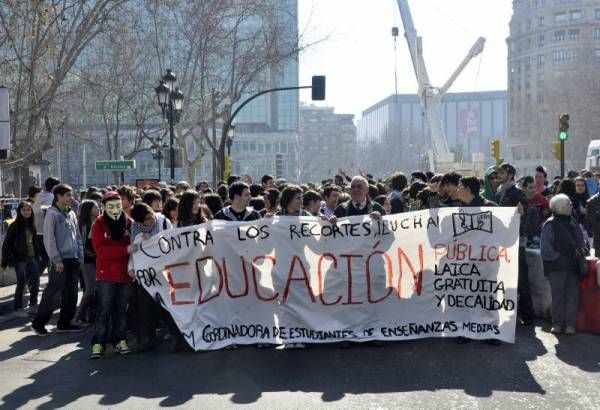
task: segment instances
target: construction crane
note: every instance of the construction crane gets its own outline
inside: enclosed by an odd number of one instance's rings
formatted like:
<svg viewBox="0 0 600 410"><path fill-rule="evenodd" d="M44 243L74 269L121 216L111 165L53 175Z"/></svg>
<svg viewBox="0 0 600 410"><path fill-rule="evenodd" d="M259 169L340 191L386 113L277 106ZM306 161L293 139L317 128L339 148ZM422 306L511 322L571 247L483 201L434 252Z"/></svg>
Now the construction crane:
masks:
<svg viewBox="0 0 600 410"><path fill-rule="evenodd" d="M408 0L397 0L405 32L405 36L409 50L418 85L418 93L421 105L429 131L432 149L428 151L430 170L434 172L446 172L450 170L461 168L483 168L483 155L474 155L482 163L478 166L456 163L454 155L449 148L442 121L441 108L442 100L453 83L470 61L483 51L485 41L484 37L479 37L473 45L466 56L442 87L438 88L431 85L423 56L422 38L418 36L413 21Z"/></svg>

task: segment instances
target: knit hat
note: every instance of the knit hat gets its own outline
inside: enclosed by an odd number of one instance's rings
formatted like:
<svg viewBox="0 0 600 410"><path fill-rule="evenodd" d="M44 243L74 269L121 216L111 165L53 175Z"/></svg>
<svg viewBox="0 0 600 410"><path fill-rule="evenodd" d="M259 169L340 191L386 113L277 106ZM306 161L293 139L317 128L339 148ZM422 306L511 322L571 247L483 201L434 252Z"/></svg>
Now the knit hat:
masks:
<svg viewBox="0 0 600 410"><path fill-rule="evenodd" d="M102 202L104 205L107 201L114 200L121 200L120 195L115 191L110 191L103 195Z"/></svg>

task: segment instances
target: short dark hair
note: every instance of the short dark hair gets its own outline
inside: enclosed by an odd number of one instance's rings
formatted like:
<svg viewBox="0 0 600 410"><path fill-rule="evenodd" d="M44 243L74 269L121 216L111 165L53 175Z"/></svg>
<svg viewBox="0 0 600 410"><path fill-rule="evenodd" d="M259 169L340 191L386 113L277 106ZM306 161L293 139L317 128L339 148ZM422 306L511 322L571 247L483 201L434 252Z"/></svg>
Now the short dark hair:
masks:
<svg viewBox="0 0 600 410"><path fill-rule="evenodd" d="M480 192L481 186L480 180L476 177L472 176L465 176L460 179L459 183L470 191L472 195L477 196L479 196Z"/></svg>
<svg viewBox="0 0 600 410"><path fill-rule="evenodd" d="M54 201L58 200L58 195L64 195L69 192L72 192L73 190L71 186L67 184L59 184L55 186L54 187L53 191L54 197Z"/></svg>
<svg viewBox="0 0 600 410"><path fill-rule="evenodd" d="M288 205L297 194L303 194L302 189L297 185L290 184L281 192L280 201L280 207L284 210L286 210Z"/></svg>
<svg viewBox="0 0 600 410"><path fill-rule="evenodd" d="M370 184L368 186L368 195L372 200L378 196L379 195L379 191L376 185Z"/></svg>
<svg viewBox="0 0 600 410"><path fill-rule="evenodd" d="M155 211L147 204L143 202L138 202L133 205L131 212L131 218L135 221L142 224L147 215L151 214Z"/></svg>
<svg viewBox="0 0 600 410"><path fill-rule="evenodd" d="M462 175L454 171L451 171L451 172L444 174L441 179L441 185L443 186L447 184L451 184L457 186L458 186L459 182L462 177Z"/></svg>
<svg viewBox="0 0 600 410"><path fill-rule="evenodd" d="M227 179L227 185L230 186L236 182L240 180L240 177L236 175L230 175Z"/></svg>
<svg viewBox="0 0 600 410"><path fill-rule="evenodd" d="M163 197L162 199L161 193L155 190L148 190L146 191L145 191L142 197L142 202L146 203L146 204L150 205L155 201L157 200L162 202Z"/></svg>
<svg viewBox="0 0 600 410"><path fill-rule="evenodd" d="M500 169L501 169L508 173L506 174L512 175L512 178L513 180L516 174L516 170L514 166L509 163L502 163L504 164L500 165Z"/></svg>
<svg viewBox="0 0 600 410"><path fill-rule="evenodd" d="M305 192L303 198L303 207L304 207L308 206L311 201L318 201L320 202L322 198L321 197L318 193L312 190L308 190L310 191Z"/></svg>
<svg viewBox="0 0 600 410"><path fill-rule="evenodd" d="M251 206L254 210L259 211L260 211L265 208L265 203L263 198L261 197L253 197L249 202L249 206Z"/></svg>
<svg viewBox="0 0 600 410"><path fill-rule="evenodd" d="M126 197L130 203L133 203L135 199L135 192L133 188L127 185L123 185L117 189L117 193L122 197Z"/></svg>
<svg viewBox="0 0 600 410"><path fill-rule="evenodd" d="M535 173L540 173L544 175L545 178L547 178L547 172L545 168L541 165L537 166L535 170L537 172Z"/></svg>
<svg viewBox="0 0 600 410"><path fill-rule="evenodd" d="M417 180L410 185L409 191L409 195L411 199L416 199L419 192L426 188L427 184L421 180Z"/></svg>
<svg viewBox="0 0 600 410"><path fill-rule="evenodd" d="M233 201L236 195L241 196L244 190L249 188L247 184L243 182L239 181L235 182L233 182L229 187L228 191L229 199Z"/></svg>
<svg viewBox="0 0 600 410"><path fill-rule="evenodd" d="M46 179L44 185L45 189L47 192L51 192L54 187L60 184L61 181L58 178L54 177L51 176Z"/></svg>
<svg viewBox="0 0 600 410"><path fill-rule="evenodd" d="M415 179L419 179L423 182L427 182L428 180L428 179L424 172L420 171L415 171L411 173L411 177Z"/></svg>
<svg viewBox="0 0 600 410"><path fill-rule="evenodd" d="M28 189L28 197L34 197L42 191L41 187L34 185L35 186L30 186Z"/></svg>
<svg viewBox="0 0 600 410"><path fill-rule="evenodd" d="M405 189L408 183L406 176L401 172L396 172L391 176L390 181L391 186L393 190L401 192L401 191Z"/></svg>
<svg viewBox="0 0 600 410"><path fill-rule="evenodd" d="M534 183L534 178L531 176L525 176L522 181L522 186L525 187L530 185ZM536 168L536 172L542 172L537 170Z"/></svg>
<svg viewBox="0 0 600 410"><path fill-rule="evenodd" d="M251 184L249 188L250 189L250 193L252 197L256 197L260 195L264 192L264 189L262 185L258 184Z"/></svg>
<svg viewBox="0 0 600 410"><path fill-rule="evenodd" d="M327 185L323 190L323 197L328 199L332 192L336 192L341 193L341 189L339 186L335 185Z"/></svg>
<svg viewBox="0 0 600 410"><path fill-rule="evenodd" d="M205 203L209 209L213 214L215 214L220 210L223 208L223 201L221 197L217 194L211 193L212 194L208 194L203 197Z"/></svg>
<svg viewBox="0 0 600 410"><path fill-rule="evenodd" d="M267 183L268 181L273 180L274 180L274 177L272 175L266 174L261 178L261 182L263 185Z"/></svg>
<svg viewBox="0 0 600 410"><path fill-rule="evenodd" d="M441 174L436 174L432 176L429 182L432 183L440 183L442 181L443 175Z"/></svg>

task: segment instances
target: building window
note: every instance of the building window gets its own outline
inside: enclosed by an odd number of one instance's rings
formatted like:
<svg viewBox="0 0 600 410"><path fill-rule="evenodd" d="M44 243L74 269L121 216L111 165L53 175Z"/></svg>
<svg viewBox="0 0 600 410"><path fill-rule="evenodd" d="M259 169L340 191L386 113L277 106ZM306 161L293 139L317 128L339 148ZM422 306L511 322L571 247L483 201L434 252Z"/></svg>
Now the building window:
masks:
<svg viewBox="0 0 600 410"><path fill-rule="evenodd" d="M595 9L594 13L595 19L599 19L600 21L600 9Z"/></svg>
<svg viewBox="0 0 600 410"><path fill-rule="evenodd" d="M538 19L538 27L542 27L544 26L544 22L545 18L544 16L539 16Z"/></svg>
<svg viewBox="0 0 600 410"><path fill-rule="evenodd" d="M596 48L594 51L595 57L598 59L600 59L600 48Z"/></svg>
<svg viewBox="0 0 600 410"><path fill-rule="evenodd" d="M561 13L556 13L555 16L555 22L558 23L565 22L569 20L569 15L567 12L563 12Z"/></svg>
<svg viewBox="0 0 600 410"><path fill-rule="evenodd" d="M532 25L531 20L527 20L526 25L526 30L527 32L531 31Z"/></svg>
<svg viewBox="0 0 600 410"><path fill-rule="evenodd" d="M543 95L544 94L538 93L537 96L536 100L538 104L540 104L544 102Z"/></svg>
<svg viewBox="0 0 600 410"><path fill-rule="evenodd" d="M541 54L539 55L537 55L537 66L539 67L544 66L545 62L545 55Z"/></svg>
<svg viewBox="0 0 600 410"><path fill-rule="evenodd" d="M567 51L565 50L555 50L553 53L553 60L554 64L563 64L567 59Z"/></svg>
<svg viewBox="0 0 600 410"><path fill-rule="evenodd" d="M544 47L545 45L545 36L544 34L540 34L538 37L538 47Z"/></svg>
<svg viewBox="0 0 600 410"><path fill-rule="evenodd" d="M594 40L600 40L600 28L594 28L593 35Z"/></svg>
<svg viewBox="0 0 600 410"><path fill-rule="evenodd" d="M582 10L571 10L570 13L570 19L573 20L579 20L583 18L583 14Z"/></svg>
<svg viewBox="0 0 600 410"><path fill-rule="evenodd" d="M554 32L554 41L556 42L560 42L565 40L566 39L566 35L565 30L559 30Z"/></svg>
<svg viewBox="0 0 600 410"><path fill-rule="evenodd" d="M570 29L568 33L568 36L569 40L579 40L580 38L580 29Z"/></svg>

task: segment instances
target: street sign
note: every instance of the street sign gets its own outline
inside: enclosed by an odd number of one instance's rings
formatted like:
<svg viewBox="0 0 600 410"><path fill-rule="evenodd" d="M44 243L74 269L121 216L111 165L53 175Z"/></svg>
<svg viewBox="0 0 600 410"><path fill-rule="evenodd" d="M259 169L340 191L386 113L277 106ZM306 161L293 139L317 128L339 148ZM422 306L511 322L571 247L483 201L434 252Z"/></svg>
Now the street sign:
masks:
<svg viewBox="0 0 600 410"><path fill-rule="evenodd" d="M118 171L131 170L136 168L136 164L135 160L106 160L102 161L95 161L95 170L114 170Z"/></svg>

